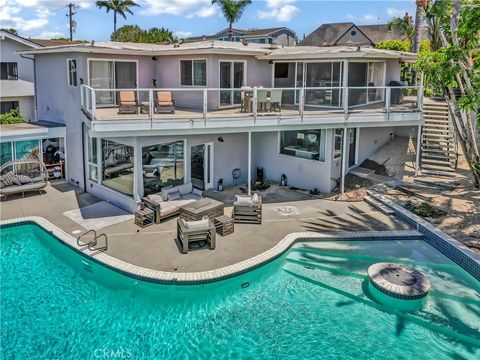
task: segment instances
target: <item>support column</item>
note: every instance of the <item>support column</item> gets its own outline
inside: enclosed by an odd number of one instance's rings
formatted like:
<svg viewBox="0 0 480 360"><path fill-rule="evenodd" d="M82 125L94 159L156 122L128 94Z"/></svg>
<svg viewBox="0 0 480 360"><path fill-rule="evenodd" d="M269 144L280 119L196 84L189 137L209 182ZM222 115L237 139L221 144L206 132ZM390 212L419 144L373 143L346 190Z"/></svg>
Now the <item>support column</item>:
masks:
<svg viewBox="0 0 480 360"><path fill-rule="evenodd" d="M341 192L343 195L345 188L345 177L347 170L347 156L346 158L347 153L348 133L348 129L344 126L343 133L342 153L341 180Z"/></svg>
<svg viewBox="0 0 480 360"><path fill-rule="evenodd" d="M251 133L249 130L248 135L248 194L250 197L251 193Z"/></svg>
<svg viewBox="0 0 480 360"><path fill-rule="evenodd" d="M140 201L144 194L143 183L142 155L142 147L138 140L137 136L134 143L134 171L133 192L133 196L136 201Z"/></svg>
<svg viewBox="0 0 480 360"><path fill-rule="evenodd" d="M419 174L420 168L420 155L422 139L422 127L420 124L418 127L417 136L416 153L415 172L415 176L418 176Z"/></svg>

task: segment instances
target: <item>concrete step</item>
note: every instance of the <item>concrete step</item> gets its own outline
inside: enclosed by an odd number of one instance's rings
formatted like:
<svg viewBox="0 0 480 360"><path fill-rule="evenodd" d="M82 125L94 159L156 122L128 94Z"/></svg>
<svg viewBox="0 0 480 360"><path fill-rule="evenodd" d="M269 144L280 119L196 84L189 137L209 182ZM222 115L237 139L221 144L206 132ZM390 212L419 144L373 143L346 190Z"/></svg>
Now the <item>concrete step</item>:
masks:
<svg viewBox="0 0 480 360"><path fill-rule="evenodd" d="M452 172L438 171L426 169L423 169L422 167L421 171L422 175L431 176L437 176L441 177L452 178L453 173Z"/></svg>
<svg viewBox="0 0 480 360"><path fill-rule="evenodd" d="M450 167L434 165L426 164L422 164L422 171L423 173L425 169L427 171L440 172L455 173L456 171Z"/></svg>
<svg viewBox="0 0 480 360"><path fill-rule="evenodd" d="M437 128L426 128L424 130L424 135L435 134L433 135L438 134L444 135L453 136L453 132L448 128L439 129Z"/></svg>
<svg viewBox="0 0 480 360"><path fill-rule="evenodd" d="M395 213L391 208L387 206L375 199L369 196L366 196L364 199L367 203L381 212L386 215L392 215Z"/></svg>
<svg viewBox="0 0 480 360"><path fill-rule="evenodd" d="M453 135L449 134L435 133L424 133L423 135L423 139L428 140L426 139L436 140L438 139L453 140Z"/></svg>
<svg viewBox="0 0 480 360"><path fill-rule="evenodd" d="M447 109L448 111L448 106L445 102L445 104L434 104L428 103L430 104L424 104L424 108L431 109Z"/></svg>
<svg viewBox="0 0 480 360"><path fill-rule="evenodd" d="M455 162L456 158L455 154L451 154L439 153L431 153L427 151L422 151L422 160L425 159L433 159L447 161L451 162Z"/></svg>
<svg viewBox="0 0 480 360"><path fill-rule="evenodd" d="M449 124L439 124L425 123L424 127L424 131L433 130L452 131L453 131L453 127Z"/></svg>
<svg viewBox="0 0 480 360"><path fill-rule="evenodd" d="M439 115L425 114L424 112L424 116L423 116L425 121L436 122L448 122L449 120L448 116Z"/></svg>
<svg viewBox="0 0 480 360"><path fill-rule="evenodd" d="M449 161L441 160L436 160L432 159L422 158L422 165L433 165L441 167L452 167L452 165Z"/></svg>

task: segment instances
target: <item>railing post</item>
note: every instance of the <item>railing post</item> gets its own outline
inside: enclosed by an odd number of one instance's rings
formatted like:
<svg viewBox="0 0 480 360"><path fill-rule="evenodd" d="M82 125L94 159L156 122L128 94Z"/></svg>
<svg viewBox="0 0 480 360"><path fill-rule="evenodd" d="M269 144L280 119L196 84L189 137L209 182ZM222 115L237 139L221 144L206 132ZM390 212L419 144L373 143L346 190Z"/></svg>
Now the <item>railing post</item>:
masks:
<svg viewBox="0 0 480 360"><path fill-rule="evenodd" d="M90 90L87 88L85 88L85 110L89 113L91 114L90 104L91 102L91 97Z"/></svg>
<svg viewBox="0 0 480 360"><path fill-rule="evenodd" d="M391 97L391 87L387 87L386 90L385 103L386 101L385 107L386 105L386 109L388 120L389 118L390 111Z"/></svg>
<svg viewBox="0 0 480 360"><path fill-rule="evenodd" d="M149 95L149 115L151 123L151 128L153 128L153 115L154 111L153 98L153 91L151 88L149 91L148 97Z"/></svg>
<svg viewBox="0 0 480 360"><path fill-rule="evenodd" d="M208 93L207 89L203 89L203 114L204 124L206 127L207 123L207 118L208 100Z"/></svg>
<svg viewBox="0 0 480 360"><path fill-rule="evenodd" d="M301 116L301 122L303 122L304 113L305 97L305 89L303 86L300 90L299 108L300 118Z"/></svg>
<svg viewBox="0 0 480 360"><path fill-rule="evenodd" d="M254 87L253 90L253 106L252 111L253 109L254 122L256 122L257 116L257 87Z"/></svg>
<svg viewBox="0 0 480 360"><path fill-rule="evenodd" d="M80 89L81 101L81 108L84 108L84 89L85 89L84 85L80 85Z"/></svg>
<svg viewBox="0 0 480 360"><path fill-rule="evenodd" d="M346 117L348 114L348 87L344 87L343 90L344 90L343 97L343 103L344 113Z"/></svg>
<svg viewBox="0 0 480 360"><path fill-rule="evenodd" d="M92 88L92 120L95 120L96 118L96 94L94 90Z"/></svg>
<svg viewBox="0 0 480 360"><path fill-rule="evenodd" d="M423 111L423 103L424 93L424 89L423 85L419 85L417 91L417 106L419 111Z"/></svg>

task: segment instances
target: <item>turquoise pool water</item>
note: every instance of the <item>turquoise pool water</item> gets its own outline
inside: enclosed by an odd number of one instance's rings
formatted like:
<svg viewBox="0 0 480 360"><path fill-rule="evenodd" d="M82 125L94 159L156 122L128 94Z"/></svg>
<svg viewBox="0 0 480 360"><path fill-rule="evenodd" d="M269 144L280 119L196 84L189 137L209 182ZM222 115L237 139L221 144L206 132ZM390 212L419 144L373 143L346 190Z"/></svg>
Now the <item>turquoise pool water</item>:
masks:
<svg viewBox="0 0 480 360"><path fill-rule="evenodd" d="M480 357L480 285L472 277L423 241L327 242L299 243L281 258L257 270L233 279L203 286L164 286L139 282L95 264L90 269L84 265L85 259L57 241L42 229L32 224L1 229L1 337L2 359L94 359L98 358L167 359L399 359L475 359ZM368 266L375 262L392 260L406 263L421 271L429 277L433 287L421 312L401 313L375 303L365 293L365 277ZM240 286L245 282L251 283L246 289Z"/></svg>

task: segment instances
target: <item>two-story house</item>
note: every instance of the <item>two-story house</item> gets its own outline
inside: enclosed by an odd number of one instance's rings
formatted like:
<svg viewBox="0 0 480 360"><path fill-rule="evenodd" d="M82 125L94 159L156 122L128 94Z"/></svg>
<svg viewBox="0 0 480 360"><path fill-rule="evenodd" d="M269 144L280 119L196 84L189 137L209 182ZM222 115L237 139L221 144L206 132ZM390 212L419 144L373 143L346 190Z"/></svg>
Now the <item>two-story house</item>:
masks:
<svg viewBox="0 0 480 360"><path fill-rule="evenodd" d="M23 52L35 58L35 70L38 93L38 118L66 127L65 147L68 155L66 165L68 181L99 197L131 211L135 209L144 195L154 193L167 186L190 182L199 189L215 189L221 180L227 186L244 181L250 191L257 167L261 167L267 180L279 182L282 177L292 186L328 192L337 187L343 190L345 174L390 140L393 135L405 133L416 127L420 130L422 123L422 87L389 87L390 82L400 78L400 62L416 60L414 54L359 47L282 47L248 43L217 41L202 41L182 44L161 45L106 42L42 48Z"/></svg>
<svg viewBox="0 0 480 360"><path fill-rule="evenodd" d="M230 38L229 35L229 29L224 29L212 35L206 35L191 37L185 39L186 42L191 42L211 40L216 40L240 42L244 41L245 42L263 44L273 44L281 46L295 46L298 40L295 32L286 27L277 27L275 28L251 29L244 30L242 29L233 29Z"/></svg>

